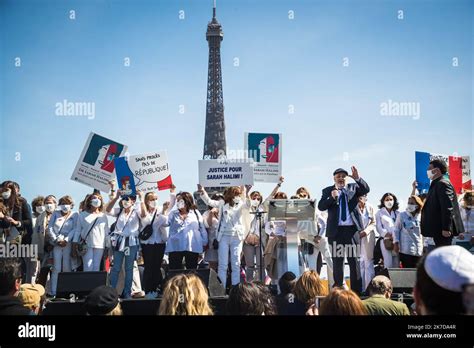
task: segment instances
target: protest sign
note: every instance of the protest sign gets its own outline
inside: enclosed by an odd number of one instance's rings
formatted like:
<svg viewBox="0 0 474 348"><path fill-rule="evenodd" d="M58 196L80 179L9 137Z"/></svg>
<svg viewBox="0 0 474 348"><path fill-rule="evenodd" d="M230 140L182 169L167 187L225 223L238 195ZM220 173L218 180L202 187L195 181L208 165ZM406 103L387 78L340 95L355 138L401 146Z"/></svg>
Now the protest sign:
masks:
<svg viewBox="0 0 474 348"><path fill-rule="evenodd" d="M252 166L252 161L242 162L244 163L227 161L218 159L219 160L199 160L199 183L205 187L226 187L230 186L253 185L254 183L254 174Z"/></svg>
<svg viewBox="0 0 474 348"><path fill-rule="evenodd" d="M126 152L127 146L112 140L91 132L89 135L72 175L70 179L104 192L109 192L110 188L108 182L112 179L115 168L114 163L114 159L121 156Z"/></svg>
<svg viewBox="0 0 474 348"><path fill-rule="evenodd" d="M118 158L115 161L118 187L126 194L136 194L136 188L145 193L154 190L165 190L171 188L172 184L172 180L166 150L157 152Z"/></svg>
<svg viewBox="0 0 474 348"><path fill-rule="evenodd" d="M245 150L248 157L254 160L254 178L256 182L279 182L279 179L282 174L282 134L262 133L245 133Z"/></svg>

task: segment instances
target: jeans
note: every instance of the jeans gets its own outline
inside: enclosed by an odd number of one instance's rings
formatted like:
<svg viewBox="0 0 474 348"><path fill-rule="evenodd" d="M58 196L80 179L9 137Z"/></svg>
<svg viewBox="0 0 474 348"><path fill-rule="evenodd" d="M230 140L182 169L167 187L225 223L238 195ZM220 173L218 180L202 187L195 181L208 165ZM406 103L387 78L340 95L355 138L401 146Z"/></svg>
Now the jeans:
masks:
<svg viewBox="0 0 474 348"><path fill-rule="evenodd" d="M236 236L223 235L219 243L218 254L218 275L225 289L227 281L227 272L229 260L229 250L230 252L231 274L231 279L232 285L236 285L240 283L240 255L242 251L243 245L243 241Z"/></svg>
<svg viewBox="0 0 474 348"><path fill-rule="evenodd" d="M52 271L51 278L51 294L56 296L56 291L58 279L59 272L71 272L71 243L67 243L65 247L62 247L58 245L55 245L53 250L54 264Z"/></svg>
<svg viewBox="0 0 474 348"><path fill-rule="evenodd" d="M114 251L113 256L114 263L110 274L111 286L117 288L118 278L122 265L123 261L125 260L124 268L125 272L125 279L123 293L124 298L131 298L133 275L133 270L134 262L136 258L139 245L129 246L127 254L123 251Z"/></svg>
<svg viewBox="0 0 474 348"><path fill-rule="evenodd" d="M162 280L161 265L162 263L166 245L164 242L159 244L142 244L142 254L144 262L144 291L147 293L158 290L157 288L161 287Z"/></svg>

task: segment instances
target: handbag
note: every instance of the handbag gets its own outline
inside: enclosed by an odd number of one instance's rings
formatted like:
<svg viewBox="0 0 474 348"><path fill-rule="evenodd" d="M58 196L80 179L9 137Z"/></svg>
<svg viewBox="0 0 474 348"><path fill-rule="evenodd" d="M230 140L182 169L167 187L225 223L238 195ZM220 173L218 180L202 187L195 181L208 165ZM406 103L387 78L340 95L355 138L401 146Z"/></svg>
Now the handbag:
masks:
<svg viewBox="0 0 474 348"><path fill-rule="evenodd" d="M219 220L219 224L217 230L216 237L213 241L212 245L214 250L218 250L219 246L219 240L218 242L217 237L219 233L221 225L222 217L222 213Z"/></svg>
<svg viewBox="0 0 474 348"><path fill-rule="evenodd" d="M246 237L244 241L244 243L255 247L259 245L260 243L259 236L258 236L255 234L249 232Z"/></svg>
<svg viewBox="0 0 474 348"><path fill-rule="evenodd" d="M394 249L394 244L392 239L384 238L383 240L384 246L386 250L390 251Z"/></svg>
<svg viewBox="0 0 474 348"><path fill-rule="evenodd" d="M82 238L81 239L78 244L77 248L77 252L79 256L84 256L86 253L88 248L87 243L87 239L92 230L96 223L98 219L98 216L94 221L86 235L85 238L80 237Z"/></svg>
<svg viewBox="0 0 474 348"><path fill-rule="evenodd" d="M110 229L110 233L113 233L115 231L116 225L120 215L121 214L123 209L121 207L120 209L115 222L111 224L109 231Z"/></svg>
<svg viewBox="0 0 474 348"><path fill-rule="evenodd" d="M151 222L151 223L141 230L138 236L140 240L144 240L142 241L149 239L153 233L153 225L157 212L157 210L156 209Z"/></svg>

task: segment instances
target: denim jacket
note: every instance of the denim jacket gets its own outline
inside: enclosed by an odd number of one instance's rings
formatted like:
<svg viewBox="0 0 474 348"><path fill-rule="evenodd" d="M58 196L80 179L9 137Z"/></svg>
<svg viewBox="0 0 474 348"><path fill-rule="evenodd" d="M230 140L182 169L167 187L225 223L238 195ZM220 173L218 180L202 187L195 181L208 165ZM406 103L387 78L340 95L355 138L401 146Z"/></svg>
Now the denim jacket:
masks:
<svg viewBox="0 0 474 348"><path fill-rule="evenodd" d="M421 234L420 229L420 219L419 215L413 216L407 212L403 212L398 215L395 225L394 238L394 243L399 243L400 249L400 253L415 256L421 256L423 249L423 243Z"/></svg>

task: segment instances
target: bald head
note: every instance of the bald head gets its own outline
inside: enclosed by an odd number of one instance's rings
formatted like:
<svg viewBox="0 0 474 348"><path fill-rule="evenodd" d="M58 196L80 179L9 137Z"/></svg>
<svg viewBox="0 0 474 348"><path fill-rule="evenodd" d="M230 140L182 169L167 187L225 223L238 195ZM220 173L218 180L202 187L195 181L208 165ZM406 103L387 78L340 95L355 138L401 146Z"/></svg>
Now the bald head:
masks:
<svg viewBox="0 0 474 348"><path fill-rule="evenodd" d="M372 296L373 295L383 295L388 298L391 296L393 290L391 281L388 277L381 275L374 277L371 281L368 287L369 294Z"/></svg>

